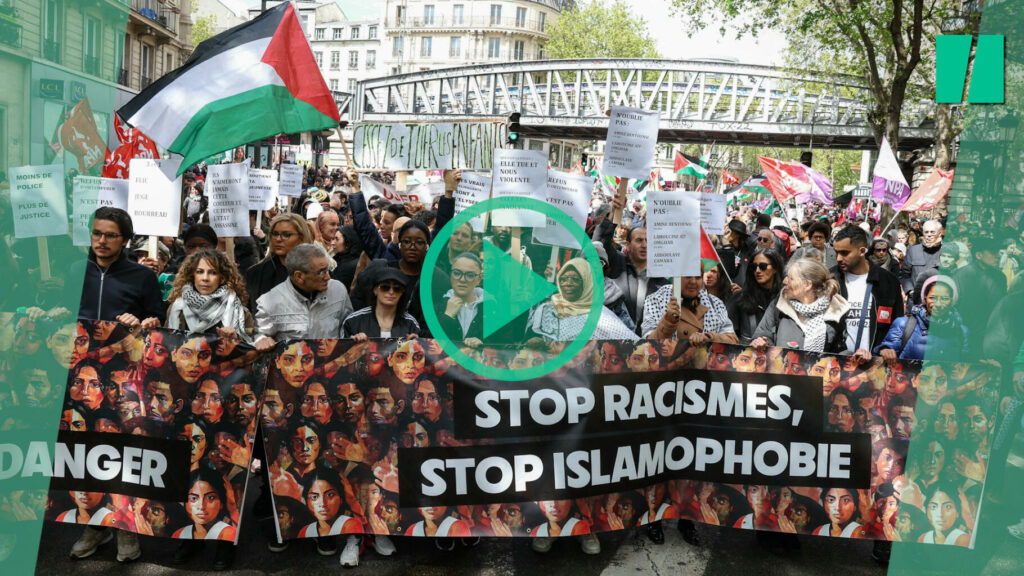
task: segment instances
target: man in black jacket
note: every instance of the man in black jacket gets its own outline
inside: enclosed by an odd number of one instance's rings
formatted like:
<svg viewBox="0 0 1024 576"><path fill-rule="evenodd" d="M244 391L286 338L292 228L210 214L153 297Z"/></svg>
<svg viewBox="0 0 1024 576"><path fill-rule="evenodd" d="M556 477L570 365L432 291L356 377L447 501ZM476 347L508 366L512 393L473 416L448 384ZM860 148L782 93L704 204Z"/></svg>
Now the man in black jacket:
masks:
<svg viewBox="0 0 1024 576"><path fill-rule="evenodd" d="M719 253L724 268L735 284L742 286L745 280L747 267L752 259L757 244L749 241L750 236L747 231L747 226L741 220L733 219L728 222L726 232L723 238L723 246Z"/></svg>
<svg viewBox="0 0 1024 576"><path fill-rule="evenodd" d="M614 240L615 225L610 218L605 218L597 227L593 239L603 245L608 256L608 268L607 279L615 283L624 295L626 309L638 330L642 323L644 303L647 295L653 293L669 281L662 278L647 278L647 252L646 229L642 226L634 226L627 231L625 254L620 250ZM612 203L612 213L623 208L620 204Z"/></svg>
<svg viewBox="0 0 1024 576"><path fill-rule="evenodd" d="M998 267L1000 247L998 241L979 236L971 245L972 260L968 265L953 272L951 276L957 284L958 292L957 307L967 331L968 345L969 350L976 351L982 350L988 328L988 322L993 309L1007 293L1007 278Z"/></svg>
<svg viewBox="0 0 1024 576"><path fill-rule="evenodd" d="M130 216L124 210L110 207L102 207L96 210L91 235L91 245L86 266L79 313L80 318L119 321L134 330L146 318L158 318L162 324L165 318L160 289L156 277L150 269L128 259L124 251L134 234Z"/></svg>
<svg viewBox="0 0 1024 576"><path fill-rule="evenodd" d="M838 265L831 272L839 284L841 295L848 300L850 307L847 319L847 354L864 350L870 358L870 350L882 343L894 319L904 316L904 307L900 283L895 275L871 263L867 258L868 241L866 232L859 227L851 224L839 231L833 241ZM870 300L865 306L865 297Z"/></svg>

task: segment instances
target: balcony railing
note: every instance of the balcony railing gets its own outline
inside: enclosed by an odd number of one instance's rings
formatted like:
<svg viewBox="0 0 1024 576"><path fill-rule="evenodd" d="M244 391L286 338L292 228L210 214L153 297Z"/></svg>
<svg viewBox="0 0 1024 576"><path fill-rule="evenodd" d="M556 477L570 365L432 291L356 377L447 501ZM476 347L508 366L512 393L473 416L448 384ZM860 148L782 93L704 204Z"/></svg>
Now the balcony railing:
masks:
<svg viewBox="0 0 1024 576"><path fill-rule="evenodd" d="M0 44L2 44L16 48L21 48L21 25L17 23L15 16L11 16L7 14L0 14Z"/></svg>
<svg viewBox="0 0 1024 576"><path fill-rule="evenodd" d="M44 45L43 54L44 58L55 63L60 63L61 59L61 47L59 43L53 40L44 40Z"/></svg>
<svg viewBox="0 0 1024 576"><path fill-rule="evenodd" d="M131 0L131 8L142 16L159 24L174 34L178 33L179 14L176 14L172 8L166 4L159 3L155 0Z"/></svg>
<svg viewBox="0 0 1024 576"><path fill-rule="evenodd" d="M120 68L118 71L117 84L124 86L129 86L129 71L125 68Z"/></svg>
<svg viewBox="0 0 1024 576"><path fill-rule="evenodd" d="M513 17L499 18L492 18L488 16L479 16L459 18L453 18L449 16L436 16L429 20L422 17L415 17L391 18L385 21L385 26L392 28L401 26L406 29L416 29L489 28L516 29L539 34L546 34L546 22L539 20L530 20Z"/></svg>

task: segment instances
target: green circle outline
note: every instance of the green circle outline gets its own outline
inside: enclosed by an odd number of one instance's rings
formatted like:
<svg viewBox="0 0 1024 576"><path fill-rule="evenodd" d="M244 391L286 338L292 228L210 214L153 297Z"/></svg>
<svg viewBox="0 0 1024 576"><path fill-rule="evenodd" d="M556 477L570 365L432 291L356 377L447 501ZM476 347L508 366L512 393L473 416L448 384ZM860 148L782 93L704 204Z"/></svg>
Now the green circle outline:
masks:
<svg viewBox="0 0 1024 576"><path fill-rule="evenodd" d="M604 277L599 257L590 238L582 228L564 211L543 201L527 197L509 196L488 199L463 210L445 225L433 240L423 263L424 272L436 269L441 247L445 247L456 230L473 219L491 210L504 209L524 209L542 213L567 229L580 244L584 255L590 266L594 283L592 303L587 319L579 334L569 345L558 354L538 365L522 369L514 369L494 367L479 361L464 353L444 331L437 316L432 295L433 273L421 273L420 296L425 320L434 338L445 352L461 366L480 376L494 380L511 381L522 381L542 377L557 370L569 362L586 346L597 327L604 305Z"/></svg>

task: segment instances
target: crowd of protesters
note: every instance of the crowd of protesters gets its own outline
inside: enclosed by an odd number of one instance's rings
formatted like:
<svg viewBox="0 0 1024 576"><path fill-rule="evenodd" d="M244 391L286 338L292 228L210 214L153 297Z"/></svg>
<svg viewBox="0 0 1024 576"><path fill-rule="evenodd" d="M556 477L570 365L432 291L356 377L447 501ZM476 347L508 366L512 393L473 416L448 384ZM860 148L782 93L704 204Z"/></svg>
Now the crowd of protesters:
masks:
<svg viewBox="0 0 1024 576"><path fill-rule="evenodd" d="M579 251L563 250L552 259L550 247L534 242L530 231L490 225L482 235L467 224L454 231L434 269L423 269L434 236L455 216L454 190L460 174L442 173L446 191L430 205L396 203L362 194L355 171L308 170L301 196L261 214L250 213L250 237L221 239L209 224L202 167L185 175L184 230L180 238L159 238L154 252L145 237L135 237L131 220L123 210L102 207L95 214L88 257L81 262L57 262L85 275L79 317L119 322L129 332L160 327L211 335L264 352L292 339L430 338L423 307L433 306L446 333L465 344L467 352L496 367L531 361L528 354L487 345L487 341L517 343L546 352L577 337L592 310L595 278ZM743 208L730 212L724 236L713 238L721 263L704 266L702 275L673 280L648 276L644 203L611 198L596 186L586 227L603 266L604 300L593 338L637 343L620 350L600 350L602 369L664 362L665 355L646 340L745 345L753 359L769 347L848 356L851 367L925 358L925 351L945 361L965 360L969 351L985 349L1008 367L1024 339L1024 328L998 311L1020 303L1024 281L1014 281L1023 259L1015 243L996 243L989 229L977 228L966 243L944 243L943 220L910 218L886 230L870 218L850 219L838 208L809 208L802 221ZM925 462L912 482L885 466L873 480L868 502L853 490L829 489L815 502L786 488L744 487L745 495L730 486L700 483L689 491L697 504L693 515L666 515L656 506L636 520L654 543L665 542L661 519L676 518L687 542L699 542L694 520L738 526L774 524L776 531L859 537L883 533L886 538L962 544L970 537L959 495L966 486L941 482ZM874 422L886 430L873 439L884 446L910 437L900 407L912 405L924 392L893 384L899 375L886 372L884 388L871 396L838 379L853 369L819 363L791 373L823 374L830 423L842 431L870 431ZM488 242L554 281L558 291L489 338L484 338L481 308L496 298L483 289L482 243ZM6 286L0 296L20 310L9 320L13 352L24 353L28 337L76 340L75 321L53 302L79 288L26 282ZM346 537L340 557L343 566L355 566L366 543L383 556L396 552L387 534ZM925 401L939 411L945 401L960 412L991 402L944 383L941 392ZM114 530L99 520L86 528L70 555L82 559L113 538ZM219 529L216 567L225 569L233 560L231 520L225 516ZM118 561L132 560L142 555L136 536L117 529ZM942 526L930 521L923 511L934 502L955 504L957 518ZM99 421L96 412L80 413L88 393L82 391L67 401L68 427L78 420ZM32 245L14 241L0 256L15 267ZM11 389L0 400L31 405L40 391ZM571 529L586 554L601 551L596 534ZM546 527L533 536L533 549L545 553L553 544ZM265 486L253 511L265 517L274 513ZM337 552L332 536L316 537L317 552L328 556ZM429 273L434 301L422 302L419 282ZM174 556L184 563L197 549L188 540ZM112 421L127 422L120 402L109 405ZM888 451L909 470L904 449ZM615 225L612 215L622 211L629 226ZM920 501L913 507L900 507L910 493ZM952 439L928 435L936 447ZM270 550L283 551L287 543L271 541ZM1024 401L1017 400L1011 409L1024 413ZM390 184L391 173L371 176ZM731 361L734 370L744 360L742 354ZM1006 439L991 451L1008 450ZM613 503L617 512L629 498ZM875 553L884 561L883 545Z"/></svg>

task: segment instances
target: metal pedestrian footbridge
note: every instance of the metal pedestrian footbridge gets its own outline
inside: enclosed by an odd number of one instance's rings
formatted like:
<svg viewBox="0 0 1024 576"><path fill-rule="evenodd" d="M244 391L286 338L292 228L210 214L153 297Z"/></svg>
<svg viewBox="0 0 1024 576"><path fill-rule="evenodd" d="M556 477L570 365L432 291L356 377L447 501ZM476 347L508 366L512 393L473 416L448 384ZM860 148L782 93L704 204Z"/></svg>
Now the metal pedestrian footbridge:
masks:
<svg viewBox="0 0 1024 576"><path fill-rule="evenodd" d="M867 118L873 100L865 78L723 62L633 59L587 59L505 63L441 69L359 81L345 109L349 121L382 122L460 121L504 117L513 112L521 113L522 135L529 137L604 139L608 124L607 111L612 105L629 106L660 112L660 141L668 142L795 146L814 146L855 149L877 149ZM934 139L934 103L922 102L905 105L900 132L900 148L924 147Z"/></svg>

